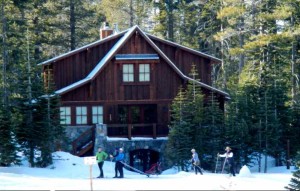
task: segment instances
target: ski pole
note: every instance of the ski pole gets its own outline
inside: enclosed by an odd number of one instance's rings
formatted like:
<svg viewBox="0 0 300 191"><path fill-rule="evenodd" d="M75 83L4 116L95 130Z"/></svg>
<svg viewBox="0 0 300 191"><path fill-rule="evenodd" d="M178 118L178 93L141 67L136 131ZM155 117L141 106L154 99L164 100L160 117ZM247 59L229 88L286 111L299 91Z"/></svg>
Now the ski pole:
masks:
<svg viewBox="0 0 300 191"><path fill-rule="evenodd" d="M215 173L217 173L217 168L219 157L219 152L217 155L217 159L215 167Z"/></svg>
<svg viewBox="0 0 300 191"><path fill-rule="evenodd" d="M221 173L223 174L226 162L227 162L227 157L226 157L223 164L222 171Z"/></svg>

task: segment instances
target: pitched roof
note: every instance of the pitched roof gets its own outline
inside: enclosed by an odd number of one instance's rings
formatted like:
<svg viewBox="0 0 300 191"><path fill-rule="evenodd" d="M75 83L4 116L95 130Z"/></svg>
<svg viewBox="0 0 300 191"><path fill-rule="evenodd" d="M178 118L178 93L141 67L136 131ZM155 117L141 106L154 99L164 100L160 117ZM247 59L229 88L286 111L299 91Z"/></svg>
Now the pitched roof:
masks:
<svg viewBox="0 0 300 191"><path fill-rule="evenodd" d="M37 65L48 65L52 63L62 59L66 57L70 56L87 49L98 45L104 43L113 39L115 39L123 35L128 31L126 29L125 31L112 35L109 36L103 39L95 41L96 42L91 43L79 48L66 53L53 58L40 63Z"/></svg>
<svg viewBox="0 0 300 191"><path fill-rule="evenodd" d="M167 43L185 50L205 57L220 63L221 60L209 55L200 52L180 45L172 42L163 40L148 34L144 33L137 25L125 31L114 35L113 35L102 40L97 41L88 45L67 53L51 59L41 63L38 65L46 65L66 57L96 45L100 44L109 40L114 39L118 37L121 37L117 42L107 53L100 61L92 71L83 79L56 91L57 94L63 94L83 85L89 82L94 79L104 66L107 63L116 55L118 51L133 34L138 31L141 35L152 47L158 54L160 56L171 66L176 73L184 79L188 80L193 81L200 85L200 86L223 95L228 99L229 97L228 93L191 78L182 73L179 69L164 53L151 39L152 38L158 39Z"/></svg>
<svg viewBox="0 0 300 191"><path fill-rule="evenodd" d="M146 33L147 35L150 39L154 39L165 43L170 45L174 47L178 47L179 48L192 53L209 59L217 62L222 62L222 60L210 55L204 53L190 48L184 46L176 43L174 42L159 38L153 35Z"/></svg>

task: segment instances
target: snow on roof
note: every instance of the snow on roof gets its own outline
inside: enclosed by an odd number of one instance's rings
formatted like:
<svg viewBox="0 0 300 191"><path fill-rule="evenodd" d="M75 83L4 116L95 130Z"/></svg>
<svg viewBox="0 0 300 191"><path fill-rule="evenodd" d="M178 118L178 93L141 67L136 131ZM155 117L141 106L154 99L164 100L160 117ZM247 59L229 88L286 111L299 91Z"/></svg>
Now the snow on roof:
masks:
<svg viewBox="0 0 300 191"><path fill-rule="evenodd" d="M96 66L92 71L87 77L93 79L97 73L98 73L105 63L107 63L114 55L121 46L131 35L135 29L135 27L132 27L132 28L128 30L120 40L113 46L103 58Z"/></svg>
<svg viewBox="0 0 300 191"><path fill-rule="evenodd" d="M115 56L116 60L158 60L159 58L160 57L156 54L118 54Z"/></svg>
<svg viewBox="0 0 300 191"><path fill-rule="evenodd" d="M110 50L102 59L90 73L87 77L70 85L65 87L61 89L56 91L56 93L61 94L62 94L71 90L82 85L87 83L94 78L104 65L106 63L112 58L114 54L120 47L130 34L133 32L134 28L130 29L132 30L128 30L128 31Z"/></svg>
<svg viewBox="0 0 300 191"><path fill-rule="evenodd" d="M154 42L143 32L138 28L143 36L144 36L147 42L152 45L153 48L165 59L178 74L184 78L188 80L197 82L200 86L204 87L213 91L218 92L221 94L226 96L226 99L229 99L229 94L225 92L208 85L201 82L195 80L189 77L182 73L176 65L162 52L160 48L158 48ZM195 52L203 54L203 53L190 49L191 50ZM184 46L181 46L177 44L178 46L182 47ZM189 48L183 47L187 49ZM215 59L217 59L216 57Z"/></svg>
<svg viewBox="0 0 300 191"><path fill-rule="evenodd" d="M61 94L65 93L75 88L87 83L91 80L95 78L97 73L102 69L105 64L111 60L118 50L119 50L126 40L128 40L135 30L138 30L140 33L145 39L157 52L175 71L177 73L184 79L194 81L201 86L224 95L228 100L229 96L226 92L225 92L208 85L190 78L184 74L179 69L164 53L161 49L156 46L156 44L148 37L150 36L154 38L155 37L144 33L137 25L123 32L122 34L124 34L122 38L120 38L117 42L108 52L96 66L88 75L87 77L61 89L56 91L56 93ZM90 47L92 45L99 43L99 41L96 42L91 44L83 47L67 54L51 59L40 64L40 65L47 64L58 59L75 52L76 51L77 52L86 48ZM213 59L216 60L220 61L220 60L214 57L205 54L198 51L196 51L169 41L165 42L171 43L177 46L193 52L199 54L204 55ZM142 54L138 57L143 58ZM105 38L105 40L109 39L110 38ZM155 58L156 60L156 57L152 57Z"/></svg>
<svg viewBox="0 0 300 191"><path fill-rule="evenodd" d="M171 41L159 38L148 33L146 33L146 35L154 39L156 39L167 43L180 48L196 54L206 57L219 62L222 62L222 60L213 56L207 54L200 51L195 50L182 45L176 43Z"/></svg>
<svg viewBox="0 0 300 191"><path fill-rule="evenodd" d="M87 83L90 81L90 78L87 77L74 83L61 89L56 91L55 93L60 94L64 93L65 92L69 91L76 88L77 87Z"/></svg>
<svg viewBox="0 0 300 191"><path fill-rule="evenodd" d="M72 55L76 53L87 49L97 45L105 42L115 38L122 35L128 31L126 30L120 33L114 34L116 35L111 35L103 39L95 41L95 42L89 44L79 48L63 54L56 57L50 59L38 64L39 65L46 65L61 59L68 56Z"/></svg>

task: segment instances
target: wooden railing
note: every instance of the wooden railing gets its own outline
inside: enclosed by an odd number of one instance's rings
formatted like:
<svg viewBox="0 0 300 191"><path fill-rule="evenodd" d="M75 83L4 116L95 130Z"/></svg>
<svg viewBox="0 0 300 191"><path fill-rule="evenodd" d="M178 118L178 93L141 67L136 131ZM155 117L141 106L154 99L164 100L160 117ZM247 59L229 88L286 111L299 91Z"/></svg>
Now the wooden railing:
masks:
<svg viewBox="0 0 300 191"><path fill-rule="evenodd" d="M125 137L131 140L133 136L134 137L150 137L154 139L158 137L164 137L168 135L168 127L154 123L152 124L107 124L107 136L112 137Z"/></svg>
<svg viewBox="0 0 300 191"><path fill-rule="evenodd" d="M91 127L93 128L90 128L84 132L76 139L72 142L73 154L77 156L81 156L92 149L93 149L94 145L95 135L95 127Z"/></svg>

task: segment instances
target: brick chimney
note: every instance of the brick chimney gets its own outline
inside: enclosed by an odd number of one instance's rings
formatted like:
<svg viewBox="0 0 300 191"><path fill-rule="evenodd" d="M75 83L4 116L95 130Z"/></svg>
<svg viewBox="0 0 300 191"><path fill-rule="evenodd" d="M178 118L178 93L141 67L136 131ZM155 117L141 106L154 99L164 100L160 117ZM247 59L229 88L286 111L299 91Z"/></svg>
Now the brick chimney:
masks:
<svg viewBox="0 0 300 191"><path fill-rule="evenodd" d="M100 39L103 39L113 34L113 29L109 28L108 23L104 22L102 27L100 29Z"/></svg>

